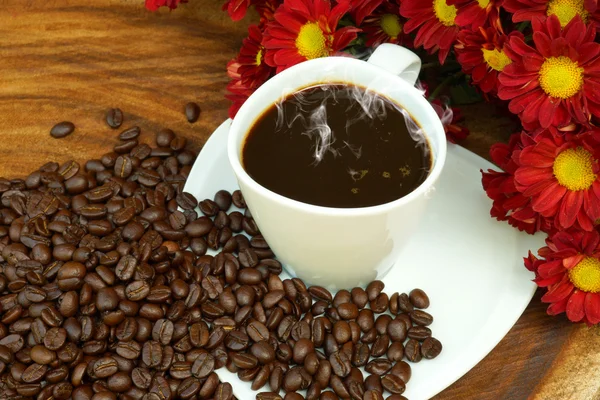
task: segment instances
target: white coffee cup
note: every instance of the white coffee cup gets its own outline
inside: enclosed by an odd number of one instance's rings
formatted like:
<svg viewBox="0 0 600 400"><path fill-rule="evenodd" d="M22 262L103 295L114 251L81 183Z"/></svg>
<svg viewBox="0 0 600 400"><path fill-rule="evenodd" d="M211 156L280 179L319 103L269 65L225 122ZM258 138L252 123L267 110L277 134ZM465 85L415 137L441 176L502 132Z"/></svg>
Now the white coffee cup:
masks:
<svg viewBox="0 0 600 400"><path fill-rule="evenodd" d="M275 254L289 272L310 284L321 285L332 289L349 288L382 278L401 257L403 247L410 244L410 238L422 217L433 188L443 168L447 151L445 133L439 118L422 93L414 87L422 63L414 53L398 45L384 44L378 47L367 62L347 57L331 57L315 59L298 64L276 75L255 91L240 109L231 126L228 141L228 157L244 197L261 232ZM348 83L364 87L386 96L407 110L422 128L432 151L432 169L424 182L407 196L385 204L361 208L338 208L315 206L287 198L262 186L252 179L244 169L241 162L242 148L249 130L260 116L277 101L307 86L331 83ZM397 268L415 268L419 266L398 263Z"/></svg>

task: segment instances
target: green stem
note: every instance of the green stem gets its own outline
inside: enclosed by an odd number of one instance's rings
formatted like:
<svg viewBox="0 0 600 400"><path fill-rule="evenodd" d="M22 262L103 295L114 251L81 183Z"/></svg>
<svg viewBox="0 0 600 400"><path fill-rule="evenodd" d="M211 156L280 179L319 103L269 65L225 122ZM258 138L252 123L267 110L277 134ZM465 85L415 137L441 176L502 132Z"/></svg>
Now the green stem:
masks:
<svg viewBox="0 0 600 400"><path fill-rule="evenodd" d="M524 22L519 23L516 28L518 31L522 33L529 25L529 23L528 21L524 21Z"/></svg>
<svg viewBox="0 0 600 400"><path fill-rule="evenodd" d="M422 70L427 69L432 67L436 67L440 65L439 62L435 61L436 62L430 62L422 64L421 68Z"/></svg>
<svg viewBox="0 0 600 400"><path fill-rule="evenodd" d="M455 79L465 74L463 73L465 72L460 71L456 73L447 77L444 81L441 82L431 94L427 100L432 101L437 98L437 97L445 87L446 87Z"/></svg>

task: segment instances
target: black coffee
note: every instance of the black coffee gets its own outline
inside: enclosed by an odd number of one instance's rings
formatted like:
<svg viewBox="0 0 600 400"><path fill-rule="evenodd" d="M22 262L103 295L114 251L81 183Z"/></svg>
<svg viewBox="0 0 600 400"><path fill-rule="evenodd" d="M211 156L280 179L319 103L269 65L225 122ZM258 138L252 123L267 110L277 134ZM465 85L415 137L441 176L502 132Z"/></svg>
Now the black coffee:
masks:
<svg viewBox="0 0 600 400"><path fill-rule="evenodd" d="M303 202L321 206L347 208L372 206L387 203L403 197L418 187L426 178L431 167L431 157L428 145L422 134L413 134L419 127L402 108L383 96L353 85L334 84L309 87L293 94L269 108L252 126L242 150L242 163L249 175L261 185L283 196ZM414 127L412 137L408 126Z"/></svg>

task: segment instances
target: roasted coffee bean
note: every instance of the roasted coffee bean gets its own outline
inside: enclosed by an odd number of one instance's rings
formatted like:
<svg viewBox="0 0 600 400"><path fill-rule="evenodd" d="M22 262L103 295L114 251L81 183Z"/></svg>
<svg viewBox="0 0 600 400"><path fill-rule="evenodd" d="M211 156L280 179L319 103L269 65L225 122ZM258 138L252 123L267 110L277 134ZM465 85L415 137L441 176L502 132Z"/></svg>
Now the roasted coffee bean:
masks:
<svg viewBox="0 0 600 400"><path fill-rule="evenodd" d="M375 319L374 321L374 316L372 311L368 309L364 309L359 312L356 321L360 327L363 332L366 332L370 330L374 327Z"/></svg>
<svg viewBox="0 0 600 400"><path fill-rule="evenodd" d="M441 353L442 349L442 345L440 341L432 337L427 337L423 342L421 346L421 353L423 357L428 359L432 359L436 357Z"/></svg>
<svg viewBox="0 0 600 400"><path fill-rule="evenodd" d="M394 342L398 341L402 342L406 339L407 335L406 325L401 320L395 319L388 323L386 331L390 338Z"/></svg>
<svg viewBox="0 0 600 400"><path fill-rule="evenodd" d="M95 361L93 365L93 372L94 376L99 377L97 378L103 379L108 377L114 374L118 371L118 366L117 361L110 357L104 357Z"/></svg>
<svg viewBox="0 0 600 400"><path fill-rule="evenodd" d="M389 359L394 362L399 361L403 358L404 354L404 346L402 342L393 342L389 347L386 354L388 358Z"/></svg>
<svg viewBox="0 0 600 400"><path fill-rule="evenodd" d="M352 365L356 367L361 367L366 365L369 359L370 355L370 350L368 345L363 343L357 343L354 348L354 350L351 359Z"/></svg>
<svg viewBox="0 0 600 400"><path fill-rule="evenodd" d="M384 389L393 394L401 394L405 391L406 383L398 376L393 374L389 374L382 377L381 382Z"/></svg>
<svg viewBox="0 0 600 400"><path fill-rule="evenodd" d="M261 392L256 395L256 400L283 400L283 398L276 392Z"/></svg>
<svg viewBox="0 0 600 400"><path fill-rule="evenodd" d="M365 400L385 400L381 391L373 390L368 390L364 393L363 398Z"/></svg>
<svg viewBox="0 0 600 400"><path fill-rule="evenodd" d="M185 114L188 121L188 122L193 123L197 121L199 117L201 112L200 108L197 103L192 102L190 102L186 104L185 109Z"/></svg>
<svg viewBox="0 0 600 400"><path fill-rule="evenodd" d="M405 355L408 360L412 362L417 362L421 361L422 357L421 350L421 345L417 340L413 339L409 339L405 345ZM431 344L430 346L434 347Z"/></svg>
<svg viewBox="0 0 600 400"><path fill-rule="evenodd" d="M428 308L430 304L430 301L426 293L422 290L417 288L418 289L413 289L409 294L409 299L413 306L417 308L424 309Z"/></svg>
<svg viewBox="0 0 600 400"><path fill-rule="evenodd" d="M383 355L387 352L390 342L389 336L385 334L377 337L372 345L371 350L371 355L374 357L379 357Z"/></svg>
<svg viewBox="0 0 600 400"><path fill-rule="evenodd" d="M379 358L371 360L366 366L365 370L371 374L382 375L386 374L392 367L392 363L388 360L383 358Z"/></svg>
<svg viewBox="0 0 600 400"><path fill-rule="evenodd" d="M342 319L347 320L352 320L357 318L359 313L358 307L355 304L351 303L343 303L345 304L340 304L337 308L338 313Z"/></svg>
<svg viewBox="0 0 600 400"><path fill-rule="evenodd" d="M247 325L246 330L247 334L253 341L257 342L267 340L270 336L269 331L266 326L258 321L252 321Z"/></svg>
<svg viewBox="0 0 600 400"><path fill-rule="evenodd" d="M347 321L337 321L333 326L333 333L334 337L338 344L342 344L348 342L351 338L351 329Z"/></svg>
<svg viewBox="0 0 600 400"><path fill-rule="evenodd" d="M429 328L422 326L414 326L409 329L407 334L408 338L423 341L429 337L431 337L432 332Z"/></svg>
<svg viewBox="0 0 600 400"><path fill-rule="evenodd" d="M408 313L412 312L414 310L414 306L413 305L410 301L409 296L405 293L403 293L399 295L398 300L398 307L401 312Z"/></svg>
<svg viewBox="0 0 600 400"><path fill-rule="evenodd" d="M215 360L212 354L205 352L199 355L194 362L191 368L191 372L194 377L201 379L206 377L214 370L215 366Z"/></svg>
<svg viewBox="0 0 600 400"><path fill-rule="evenodd" d="M332 372L336 375L340 377L346 377L350 373L351 367L351 363L350 358L344 351L340 351L334 353L329 356L329 362L331 366Z"/></svg>
<svg viewBox="0 0 600 400"><path fill-rule="evenodd" d="M232 356L232 360L235 365L239 368L244 369L250 369L256 367L258 364L258 359L254 355L246 353L237 353Z"/></svg>
<svg viewBox="0 0 600 400"><path fill-rule="evenodd" d="M106 117L106 122L110 128L114 129L118 129L121 125L123 121L123 114L120 108L112 108L107 112Z"/></svg>
<svg viewBox="0 0 600 400"><path fill-rule="evenodd" d="M433 317L428 313L420 310L414 310L409 314L410 318L414 324L422 326L426 326L430 325L433 321Z"/></svg>
<svg viewBox="0 0 600 400"><path fill-rule="evenodd" d="M384 287L384 286L383 282L376 280L377 281L372 281L367 287L366 291L368 296L368 300L370 301L374 301L379 295L382 291Z"/></svg>
<svg viewBox="0 0 600 400"><path fill-rule="evenodd" d="M55 138L63 138L69 135L75 130L75 126L72 122L64 121L53 126L51 130L50 131L50 135Z"/></svg>
<svg viewBox="0 0 600 400"><path fill-rule="evenodd" d="M217 400L231 400L233 397L233 390L231 384L227 383L220 383L214 391L214 399ZM202 394L202 389L201 392Z"/></svg>

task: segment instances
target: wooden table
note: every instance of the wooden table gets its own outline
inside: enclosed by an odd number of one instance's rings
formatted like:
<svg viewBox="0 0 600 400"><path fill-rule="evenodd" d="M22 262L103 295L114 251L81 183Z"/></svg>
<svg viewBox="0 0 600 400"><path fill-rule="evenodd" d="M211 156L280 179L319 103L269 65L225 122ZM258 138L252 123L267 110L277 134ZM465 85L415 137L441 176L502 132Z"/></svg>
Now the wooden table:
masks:
<svg viewBox="0 0 600 400"><path fill-rule="evenodd" d="M221 0L194 0L172 12L165 10L152 14L144 9L143 0L4 0L0 5L0 177L23 177L47 161L85 160L107 152L116 141L116 134L102 123L107 108L118 106L125 111L126 125L139 125L144 132L154 132L161 126L166 126L185 136L198 148L227 116L228 101L223 98L227 79L225 69L227 61L234 57L246 32L247 21L233 24L220 10ZM477 366L435 399L443 399L587 399L600 398L600 329L569 324L564 317L554 318L546 316L539 292L518 322L500 344ZM486 104L465 108L472 134L464 145L484 157L493 142L505 139L515 128ZM62 120L75 121L78 130L66 140L53 140L48 133L53 124ZM181 111L187 101L195 101L202 106L202 116L196 124L188 124Z"/></svg>

